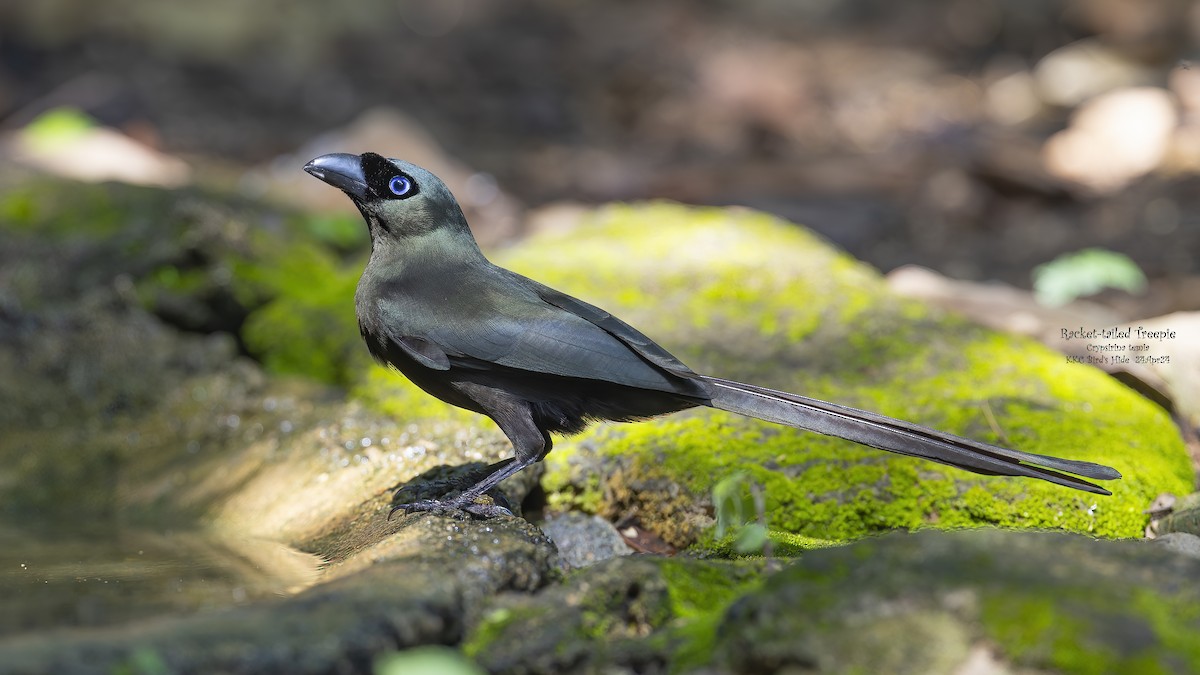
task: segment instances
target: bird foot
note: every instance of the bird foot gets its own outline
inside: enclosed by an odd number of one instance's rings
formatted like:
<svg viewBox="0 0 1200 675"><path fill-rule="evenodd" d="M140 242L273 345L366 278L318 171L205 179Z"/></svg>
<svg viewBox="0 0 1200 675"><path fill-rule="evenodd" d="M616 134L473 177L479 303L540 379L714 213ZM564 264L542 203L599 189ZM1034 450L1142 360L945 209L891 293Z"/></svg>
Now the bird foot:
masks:
<svg viewBox="0 0 1200 675"><path fill-rule="evenodd" d="M388 521L398 511L402 511L406 514L420 512L447 513L465 512L474 516L486 519L503 515L510 516L514 515L511 510L494 502L490 498L467 495L461 495L452 499L440 500L427 499L393 506L388 515Z"/></svg>

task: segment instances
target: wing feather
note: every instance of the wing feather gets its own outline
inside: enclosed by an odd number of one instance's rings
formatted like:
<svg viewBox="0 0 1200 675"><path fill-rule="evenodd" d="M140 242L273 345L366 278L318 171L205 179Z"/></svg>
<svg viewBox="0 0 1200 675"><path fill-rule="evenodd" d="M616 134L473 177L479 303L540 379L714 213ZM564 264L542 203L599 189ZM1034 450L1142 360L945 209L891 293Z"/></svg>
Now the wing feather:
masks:
<svg viewBox="0 0 1200 675"><path fill-rule="evenodd" d="M503 269L491 268L505 275L472 286L485 292L470 293L470 287L451 297L441 294L441 304L456 307L453 320L445 320L444 310L429 305L440 294L420 293L388 293L377 297L379 315L390 318L380 323L389 328L389 339L402 345L431 344L445 354L451 366L483 368L493 364L509 368L566 377L596 380L646 389L706 397L709 389L698 376L649 338L603 310Z"/></svg>

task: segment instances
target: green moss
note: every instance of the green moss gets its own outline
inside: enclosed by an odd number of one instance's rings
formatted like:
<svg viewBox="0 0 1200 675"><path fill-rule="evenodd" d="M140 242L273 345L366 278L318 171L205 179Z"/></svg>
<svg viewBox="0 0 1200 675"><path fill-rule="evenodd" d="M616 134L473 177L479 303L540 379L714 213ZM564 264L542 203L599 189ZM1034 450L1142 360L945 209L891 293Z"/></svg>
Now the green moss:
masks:
<svg viewBox="0 0 1200 675"><path fill-rule="evenodd" d="M560 511L579 510L589 513L597 513L602 509L604 502L601 479L598 472L578 468L569 470L544 473L541 483L547 494L548 506L553 510ZM575 444L560 448L556 447L551 454L556 457L556 466L568 466L580 455Z"/></svg>
<svg viewBox="0 0 1200 675"><path fill-rule="evenodd" d="M311 214L297 220L299 227L318 241L342 251L360 251L367 247L371 241L367 230L359 215L339 214L331 215Z"/></svg>
<svg viewBox="0 0 1200 675"><path fill-rule="evenodd" d="M249 293L257 293L270 298L247 317L242 333L246 345L271 370L278 373L302 374L328 382L347 384L367 367L369 360L359 340L353 300L355 287L361 272L361 264L342 264L326 249L307 242L296 242L264 262L234 261L233 268L236 288L245 296Z"/></svg>
<svg viewBox="0 0 1200 675"><path fill-rule="evenodd" d="M703 561L684 558L662 559L658 567L667 585L672 615L680 619L689 620L709 615L722 610L734 599L761 583L762 563L736 564L719 561Z"/></svg>
<svg viewBox="0 0 1200 675"><path fill-rule="evenodd" d="M206 270L182 268L174 265L167 265L156 269L137 285L137 291L143 303L149 305L156 301L154 294L157 289L176 295L185 295L199 293L209 285L209 277Z"/></svg>
<svg viewBox="0 0 1200 675"><path fill-rule="evenodd" d="M81 276L108 279L120 274L130 278L143 305L199 330L232 329L244 318L240 333L246 347L273 372L303 375L347 386L368 370L369 358L358 337L352 294L365 261L366 229L358 218L283 215L252 205L191 190L165 190L116 184L88 184L51 180L28 180L0 191L0 232L66 245L78 244L88 253ZM343 254L359 251L343 261Z"/></svg>
<svg viewBox="0 0 1200 675"><path fill-rule="evenodd" d="M1132 607L1137 613L1145 618L1158 640L1172 656L1168 657L1159 650L1150 650L1140 658L1136 668L1129 671L1142 673L1163 672L1176 672L1182 669L1193 672L1200 672L1200 642L1196 639L1200 626L1200 605L1191 600L1145 588L1132 588Z"/></svg>
<svg viewBox="0 0 1200 675"><path fill-rule="evenodd" d="M1058 672L1089 673L1113 672L1117 655L1100 644L1090 643L1091 628L1085 619L1062 610L1063 598L1031 597L1027 594L1002 593L987 597L982 604L981 619L990 637L998 642L1009 656L1022 663L1034 663L1053 668Z"/></svg>
<svg viewBox="0 0 1200 675"><path fill-rule="evenodd" d="M478 623L473 627L468 636L461 646L462 651L468 658L477 659L491 645L504 637L511 627L524 625L530 617L539 614L534 610L522 610L505 607L487 612Z"/></svg>
<svg viewBox="0 0 1200 675"><path fill-rule="evenodd" d="M790 558L799 556L807 552L842 544L837 541L804 536L785 531L769 529L767 535L771 543L771 556L778 558ZM695 551L729 559L762 560L762 554L747 555L737 550L734 535L729 535L720 539L712 538L710 532L705 532L694 546Z"/></svg>
<svg viewBox="0 0 1200 675"><path fill-rule="evenodd" d="M821 244L814 235L762 213L733 209L688 208L666 202L637 205L617 205L598 210L580 227L568 233L544 236L497 256L498 263L616 311L694 365L706 369L725 361L769 369L778 346L810 337L846 307L864 309L883 285L864 265ZM841 270L845 283L826 274L830 265ZM758 350L766 343L770 352Z"/></svg>
<svg viewBox="0 0 1200 675"><path fill-rule="evenodd" d="M82 111L73 107L66 106L55 108L40 114L19 132L22 140L38 150L60 149L77 141L90 130L97 126L97 121Z"/></svg>
<svg viewBox="0 0 1200 675"><path fill-rule="evenodd" d="M663 637L671 646L671 672L686 672L710 663L719 625L726 609L733 601L761 585L761 568L758 563L734 565L678 559L674 560L663 560L660 564L661 573L667 584L673 624Z"/></svg>
<svg viewBox="0 0 1200 675"><path fill-rule="evenodd" d="M30 189L15 189L0 193L0 226L9 231L29 231L31 223L35 222L37 218L38 202Z"/></svg>
<svg viewBox="0 0 1200 675"><path fill-rule="evenodd" d="M490 424L487 419L475 413L452 406L426 393L398 372L392 369L378 365L372 365L359 374L351 387L350 395L374 410L395 419L409 420L428 419L444 419L467 425L474 424Z"/></svg>
<svg viewBox="0 0 1200 675"><path fill-rule="evenodd" d="M117 237L126 240L137 236L141 224L164 221L171 208L172 193L157 189L114 184L88 184L49 179L33 179L0 190L0 230L16 234L35 235L40 238L63 241Z"/></svg>
<svg viewBox="0 0 1200 675"><path fill-rule="evenodd" d="M1195 639L1200 617L1193 586L1187 582L1197 572L1197 561L1154 545L1125 541L1099 541L1083 536L1044 532L1017 532L991 529L953 532L894 533L806 554L749 592L726 611L718 636L714 665L736 672L764 672L800 662L819 672L949 672L966 660L969 648L986 643L1012 670L1082 674L1196 672L1200 664L1200 647ZM946 652L961 654L946 663Z"/></svg>
<svg viewBox="0 0 1200 675"><path fill-rule="evenodd" d="M491 671L531 670L538 672L645 670L644 663L669 663L672 672L684 672L710 662L717 626L730 603L759 586L763 567L762 561L734 562L692 559L630 556L611 560L570 573L561 585L552 586L531 597L504 596L469 633L463 649Z"/></svg>
<svg viewBox="0 0 1200 675"><path fill-rule="evenodd" d="M1200 645L1195 638L1200 621L1200 611L1194 603L1147 588L1133 587L1114 596L1097 596L1090 593L1072 596L1070 592L1041 597L1027 593L1015 594L1010 592L989 594L982 604L981 620L989 637L1002 647L1006 655L1019 663L1066 673L1093 674L1117 672L1158 673L1193 671L1200 667ZM1118 625L1125 643L1140 640L1141 648L1127 647L1120 652L1105 642L1106 633Z"/></svg>

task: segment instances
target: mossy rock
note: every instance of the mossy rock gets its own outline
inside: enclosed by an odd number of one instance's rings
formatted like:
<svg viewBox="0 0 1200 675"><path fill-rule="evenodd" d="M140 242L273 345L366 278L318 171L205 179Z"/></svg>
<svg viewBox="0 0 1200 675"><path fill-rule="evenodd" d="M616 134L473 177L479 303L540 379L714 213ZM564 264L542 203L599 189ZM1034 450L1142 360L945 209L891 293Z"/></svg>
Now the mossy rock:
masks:
<svg viewBox="0 0 1200 675"><path fill-rule="evenodd" d="M722 673L839 672L936 674L978 669L1001 672L1108 673L1188 673L1200 671L1200 643L1194 639L1200 623L1200 596L1191 581L1200 570L1200 561L1146 542L1105 542L1069 533L979 531L898 533L810 553L731 605L719 624L713 661Z"/></svg>
<svg viewBox="0 0 1200 675"><path fill-rule="evenodd" d="M718 478L743 470L766 489L766 518L771 529L827 539L851 538L894 528L1000 526L1065 529L1110 537L1139 537L1145 524L1144 507L1160 492L1187 492L1193 480L1184 447L1173 424L1162 410L1097 370L1077 364L1029 340L990 331L888 292L879 275L801 228L761 213L735 209L697 208L659 203L601 208L570 233L539 236L495 257L497 262L621 315L700 372L800 393L872 410L985 441L1038 453L1112 464L1125 478L1109 484L1113 497L1099 497L1036 480L988 477L716 411L694 411L640 424L603 424L578 437L560 441L549 457L546 484L555 505L581 507L610 515L638 512L644 523L675 544L686 545L705 537L712 522L709 491Z"/></svg>
<svg viewBox="0 0 1200 675"><path fill-rule="evenodd" d="M939 674L982 668L1002 672L1105 673L1113 672L1182 673L1200 669L1200 646L1192 637L1200 626L1197 591L1188 583L1200 570L1200 561L1147 542L1103 541L1068 533L989 530L900 532L806 553L776 573L763 574L765 562L646 557L618 558L574 573L560 583L530 595L498 597L467 634L462 649L490 672L781 672Z"/></svg>
<svg viewBox="0 0 1200 675"><path fill-rule="evenodd" d="M463 650L490 672L682 672L709 662L720 619L731 602L760 586L763 561L727 561L633 556L616 558L576 572L560 583L535 595L500 597L467 634Z"/></svg>
<svg viewBox="0 0 1200 675"><path fill-rule="evenodd" d="M0 239L13 253L5 257L8 300L30 310L71 302L96 289L115 285L165 322L192 332L237 334L243 347L274 372L303 375L333 384L346 385L348 374L362 372L370 362L357 337L352 296L366 258L367 232L357 217L289 214L256 202L190 189L172 191L117 184L82 184L42 178L11 178L0 174Z"/></svg>

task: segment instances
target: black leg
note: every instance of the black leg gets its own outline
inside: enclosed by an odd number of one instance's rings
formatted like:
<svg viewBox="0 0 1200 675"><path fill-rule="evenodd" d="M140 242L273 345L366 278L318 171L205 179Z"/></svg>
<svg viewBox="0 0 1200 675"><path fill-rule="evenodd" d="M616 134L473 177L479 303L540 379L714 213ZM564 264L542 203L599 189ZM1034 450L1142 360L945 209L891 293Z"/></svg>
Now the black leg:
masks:
<svg viewBox="0 0 1200 675"><path fill-rule="evenodd" d="M479 498L505 480L538 461L548 453L552 444L549 434L539 429L533 420L529 407L525 402L506 397L487 401L497 405L487 406L493 419L513 444L515 457L492 464L488 468L494 471L457 496L450 499L426 500L392 506L388 519L397 511L413 512L462 510L484 518L502 515L514 515L507 508L491 503L478 502Z"/></svg>

